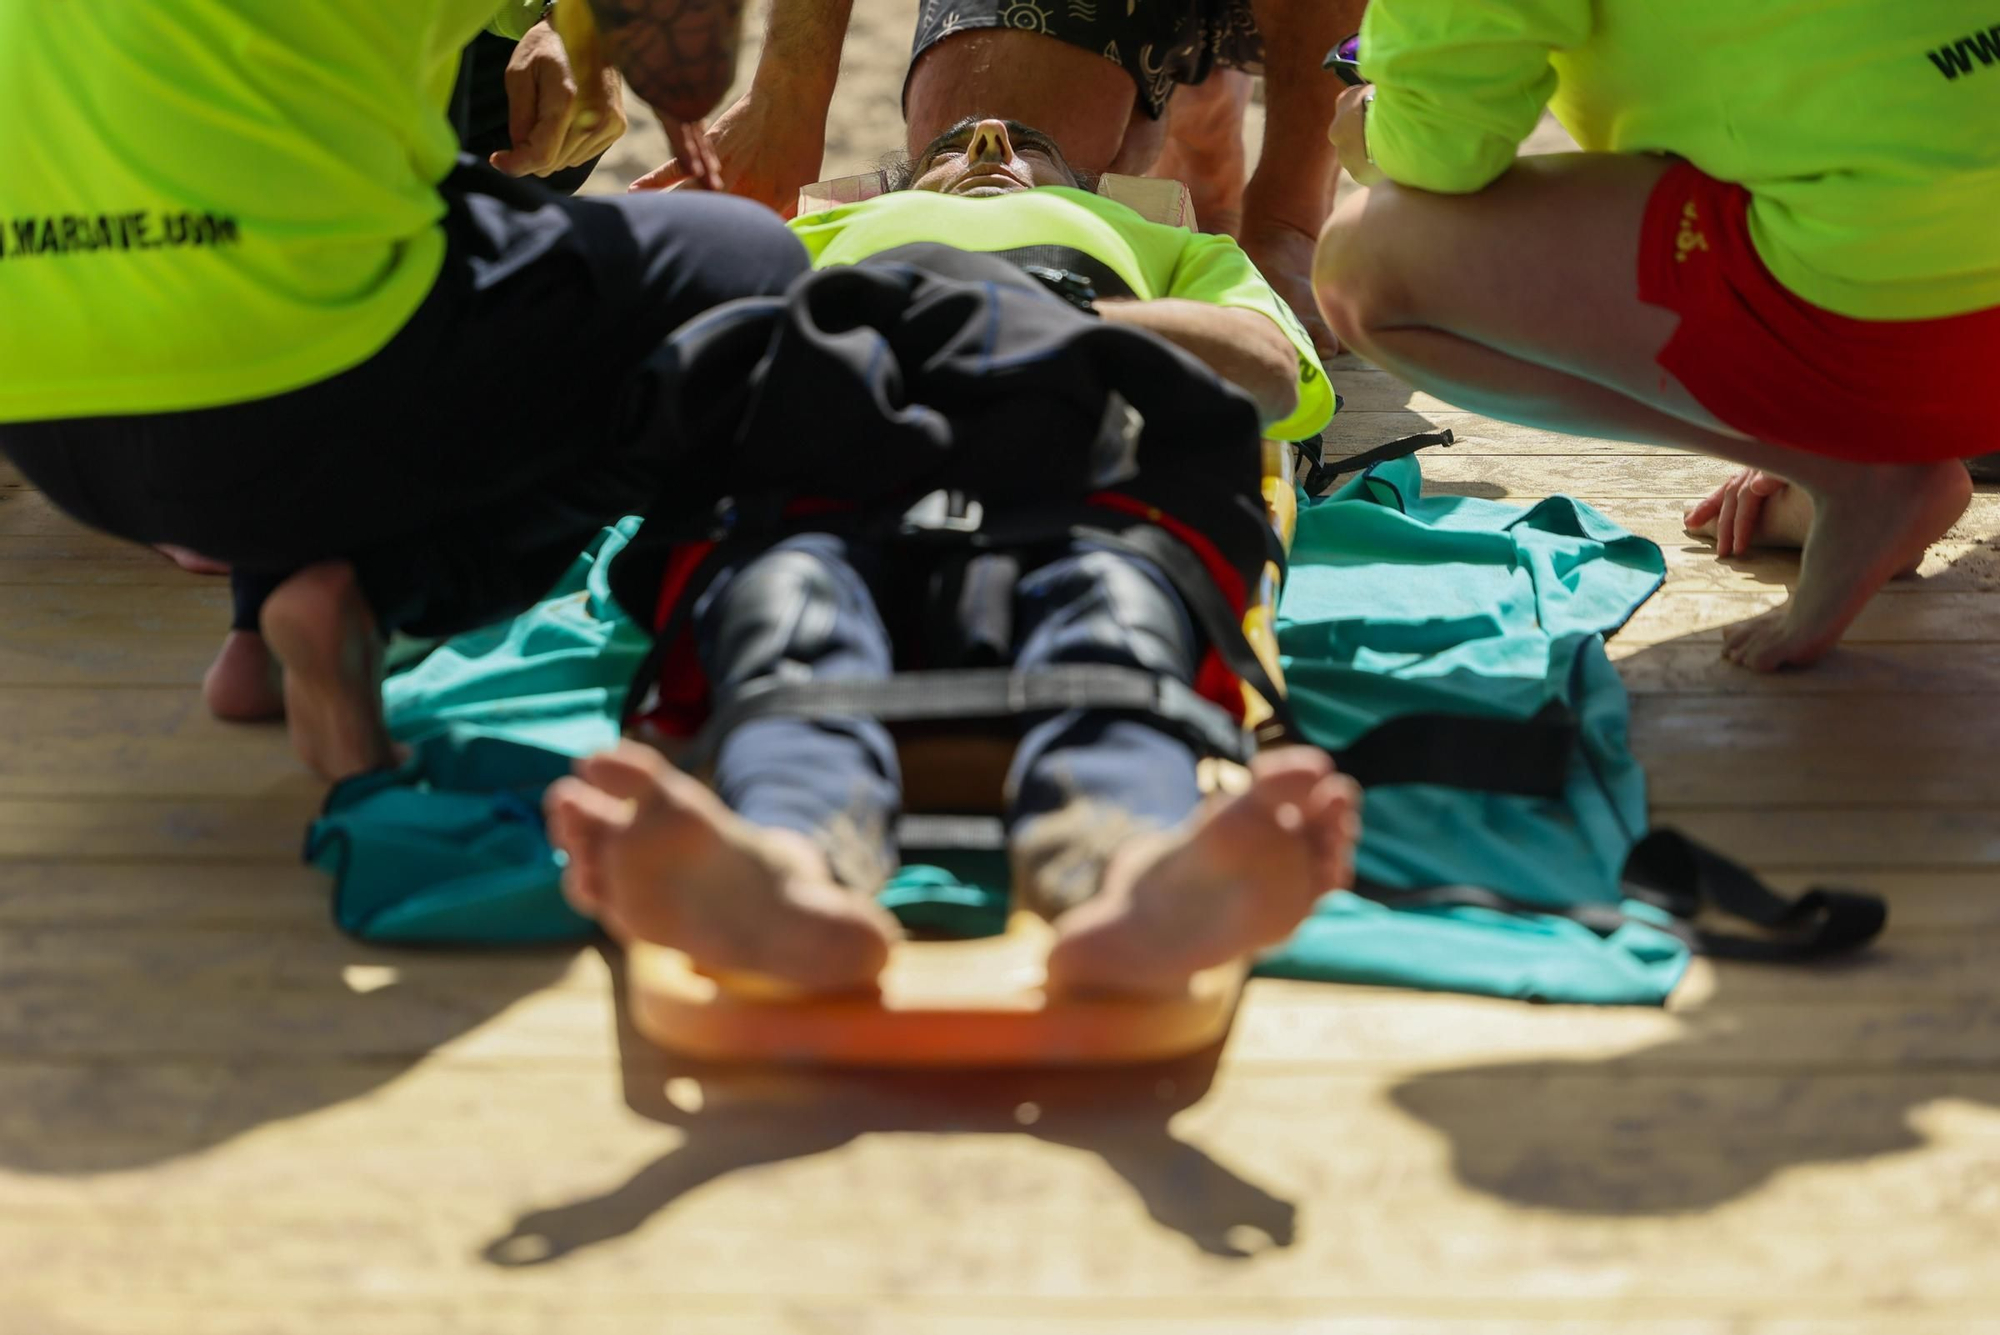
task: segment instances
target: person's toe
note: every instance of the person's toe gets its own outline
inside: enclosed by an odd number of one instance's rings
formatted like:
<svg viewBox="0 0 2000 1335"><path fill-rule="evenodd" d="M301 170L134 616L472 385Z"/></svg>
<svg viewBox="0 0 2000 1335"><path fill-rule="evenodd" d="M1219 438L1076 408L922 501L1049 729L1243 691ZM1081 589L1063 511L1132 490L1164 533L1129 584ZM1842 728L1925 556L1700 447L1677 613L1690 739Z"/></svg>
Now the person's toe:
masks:
<svg viewBox="0 0 2000 1335"><path fill-rule="evenodd" d="M1316 746L1292 745L1261 752L1252 758L1249 767L1254 784L1267 782L1288 783L1306 781L1309 785L1334 772L1331 757Z"/></svg>
<svg viewBox="0 0 2000 1335"><path fill-rule="evenodd" d="M578 776L586 783L615 797L646 804L659 800L671 769L665 758L657 750L638 742L624 741L614 748L594 754L579 761L576 768Z"/></svg>

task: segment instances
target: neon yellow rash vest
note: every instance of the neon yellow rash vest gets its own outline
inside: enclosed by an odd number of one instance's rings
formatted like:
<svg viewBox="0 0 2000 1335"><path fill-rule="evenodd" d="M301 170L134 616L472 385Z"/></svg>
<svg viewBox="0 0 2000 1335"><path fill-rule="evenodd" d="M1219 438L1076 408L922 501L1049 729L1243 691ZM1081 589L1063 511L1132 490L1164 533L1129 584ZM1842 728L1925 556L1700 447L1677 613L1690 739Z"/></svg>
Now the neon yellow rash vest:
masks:
<svg viewBox="0 0 2000 1335"><path fill-rule="evenodd" d="M1372 158L1394 181L1455 194L1481 189L1505 171L1547 104L1585 150L1676 154L1717 179L1743 184L1750 192L1749 228L1759 255L1783 286L1816 305L1855 318L1891 320L1941 317L2000 306L2000 0L1491 0L1477 5L1421 0L1371 0L1362 29L1362 67L1377 86L1366 129Z"/></svg>
<svg viewBox="0 0 2000 1335"><path fill-rule="evenodd" d="M1254 311L1271 319L1283 330L1298 352L1298 405L1289 417L1266 428L1269 438L1287 440L1311 437L1332 419L1334 397L1310 339L1287 305L1270 287L1232 239L1150 222L1129 207L1088 192L1062 187L1043 187L988 197L959 197L924 191L904 191L798 218L790 226L809 251L814 268L851 263L906 244L932 242L983 252L1052 245L1084 252L1119 274L1140 300L1171 297Z"/></svg>
<svg viewBox="0 0 2000 1335"><path fill-rule="evenodd" d="M250 401L301 387L355 366L382 348L424 299L442 266L444 205L435 187L453 166L458 144L444 112L462 48L495 14L498 0L0 0L0 125L11 127L0 182L0 422L169 411Z"/></svg>

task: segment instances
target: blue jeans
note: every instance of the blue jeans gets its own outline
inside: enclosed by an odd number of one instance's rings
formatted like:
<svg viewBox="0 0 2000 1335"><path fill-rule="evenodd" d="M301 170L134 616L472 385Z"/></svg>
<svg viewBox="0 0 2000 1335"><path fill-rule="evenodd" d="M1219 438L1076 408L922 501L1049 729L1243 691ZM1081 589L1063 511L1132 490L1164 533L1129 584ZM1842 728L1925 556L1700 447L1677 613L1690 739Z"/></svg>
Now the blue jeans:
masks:
<svg viewBox="0 0 2000 1335"><path fill-rule="evenodd" d="M693 624L703 668L718 699L761 678L880 679L895 671L895 653L880 597L897 577L880 551L828 534L800 534L715 579L696 601ZM892 829L902 798L896 747L886 727L871 718L770 718L753 719L732 730L717 751L712 785L728 806L755 824L800 832L825 844L835 830L865 839L882 869L898 865ZM1107 664L1145 669L1192 683L1201 660L1202 644L1185 608L1164 577L1149 563L1100 548L1076 544L1023 571L1014 590L1010 662L1019 670L1066 664ZM1007 776L1005 817L1011 837L1035 819L1075 803L1088 803L1145 825L1164 829L1182 821L1200 801L1194 749L1143 715L1097 710L1067 710L1027 720Z"/></svg>

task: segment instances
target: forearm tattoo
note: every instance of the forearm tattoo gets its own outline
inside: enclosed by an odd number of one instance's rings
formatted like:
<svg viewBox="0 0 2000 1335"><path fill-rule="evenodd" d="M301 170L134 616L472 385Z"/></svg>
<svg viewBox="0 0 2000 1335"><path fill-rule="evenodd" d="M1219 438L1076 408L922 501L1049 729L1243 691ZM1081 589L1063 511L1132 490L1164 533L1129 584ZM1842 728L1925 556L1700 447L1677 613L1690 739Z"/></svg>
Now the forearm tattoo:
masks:
<svg viewBox="0 0 2000 1335"><path fill-rule="evenodd" d="M699 120L712 112L733 82L740 38L743 0L588 0L600 29L606 57L623 72L637 93L657 111L684 121Z"/></svg>

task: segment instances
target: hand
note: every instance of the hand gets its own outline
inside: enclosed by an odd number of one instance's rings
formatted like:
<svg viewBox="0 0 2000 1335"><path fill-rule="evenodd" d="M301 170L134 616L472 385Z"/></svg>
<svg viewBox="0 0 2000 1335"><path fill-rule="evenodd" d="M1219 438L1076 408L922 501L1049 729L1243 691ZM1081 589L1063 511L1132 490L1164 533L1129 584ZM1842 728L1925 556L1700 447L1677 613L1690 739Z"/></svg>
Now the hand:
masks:
<svg viewBox="0 0 2000 1335"><path fill-rule="evenodd" d="M1335 116L1327 135L1335 147L1340 164L1357 183L1363 186L1371 186L1386 178L1384 174L1369 161L1366 137L1366 120L1368 104L1373 92L1372 84L1347 88L1338 99Z"/></svg>
<svg viewBox="0 0 2000 1335"><path fill-rule="evenodd" d="M1792 496L1786 479L1757 469L1743 469L1684 513L1684 526L1693 535L1713 538L1717 557L1745 556L1758 546L1802 546L1810 526L1811 502L1802 492Z"/></svg>
<svg viewBox="0 0 2000 1335"><path fill-rule="evenodd" d="M563 42L547 22L533 26L518 44L505 73L512 147L491 155L491 165L513 176L543 176L590 162L617 141L627 127L622 85L615 70L604 68L591 80L591 87L580 89Z"/></svg>
<svg viewBox="0 0 2000 1335"><path fill-rule="evenodd" d="M823 107L817 114L810 104L801 107L795 99L760 92L756 84L718 118L708 132L713 144L706 143L711 180L705 181L688 165L696 160L680 142L674 143L675 158L632 183L633 191L663 189L683 184L726 191L761 202L787 218L795 216L800 189L818 180L824 155L825 121Z"/></svg>

